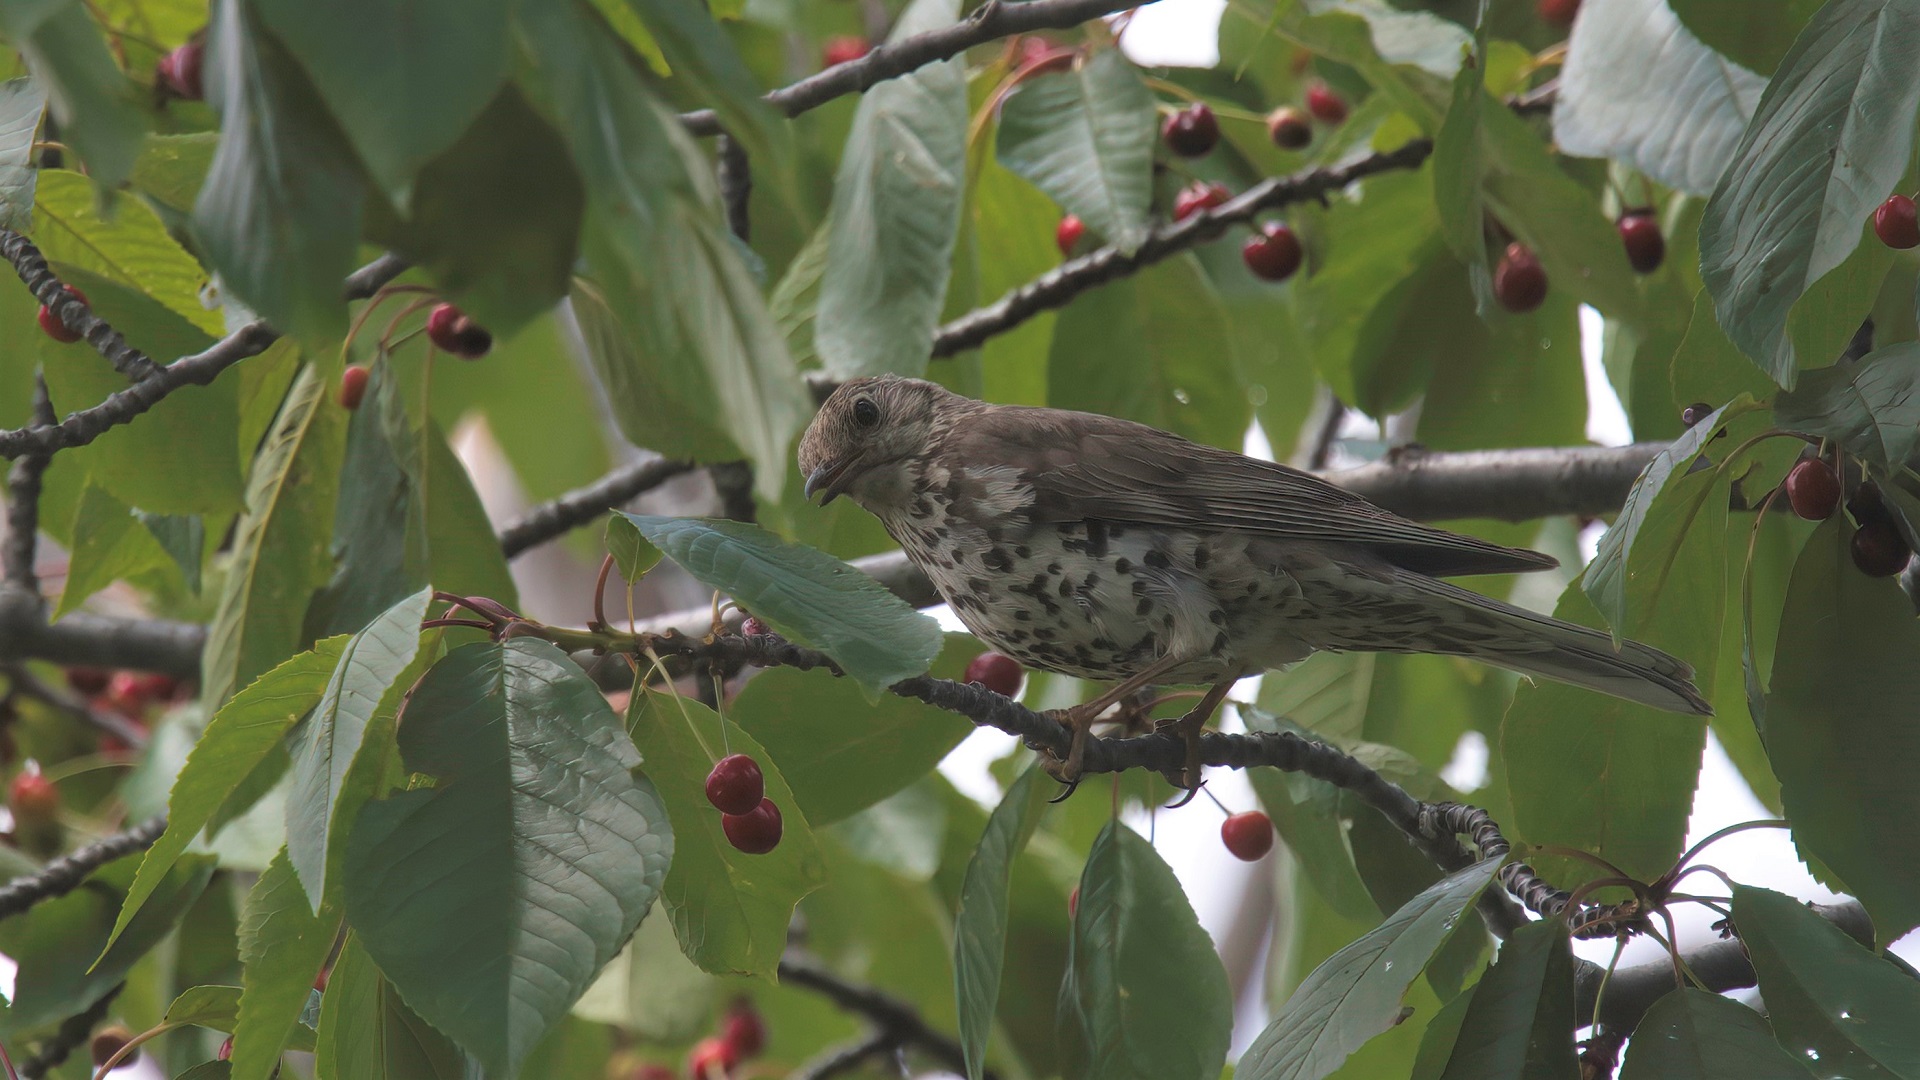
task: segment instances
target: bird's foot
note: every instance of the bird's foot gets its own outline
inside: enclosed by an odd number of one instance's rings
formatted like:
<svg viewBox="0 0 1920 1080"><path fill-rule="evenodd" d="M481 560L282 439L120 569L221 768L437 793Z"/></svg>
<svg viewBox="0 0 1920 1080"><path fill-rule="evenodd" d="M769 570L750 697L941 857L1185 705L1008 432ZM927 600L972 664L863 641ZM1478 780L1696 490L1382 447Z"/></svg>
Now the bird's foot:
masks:
<svg viewBox="0 0 1920 1080"><path fill-rule="evenodd" d="M1052 778L1066 786L1067 790L1054 801L1063 801L1073 793L1082 778L1086 742L1097 713L1083 705L1070 708L1050 711L1046 714L1059 722L1072 733L1068 754L1063 760L1048 750L1040 760L1041 766Z"/></svg>
<svg viewBox="0 0 1920 1080"><path fill-rule="evenodd" d="M1168 808L1178 808L1190 802L1204 784L1201 740L1205 725L1233 685L1232 680L1225 680L1210 688L1192 710L1177 719L1161 721L1155 730L1171 729L1183 743L1185 753L1182 766L1177 770L1166 770L1163 774L1170 783L1186 792L1185 796Z"/></svg>

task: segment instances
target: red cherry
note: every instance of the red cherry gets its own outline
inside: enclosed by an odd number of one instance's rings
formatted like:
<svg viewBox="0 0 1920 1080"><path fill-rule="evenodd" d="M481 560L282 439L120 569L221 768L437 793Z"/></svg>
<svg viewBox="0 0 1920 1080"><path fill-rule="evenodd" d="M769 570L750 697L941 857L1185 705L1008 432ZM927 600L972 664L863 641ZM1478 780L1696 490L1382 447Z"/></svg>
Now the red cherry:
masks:
<svg viewBox="0 0 1920 1080"><path fill-rule="evenodd" d="M65 322L46 305L39 307L38 320L41 329L50 337L63 344L77 342L83 335L67 326ZM89 302L82 291L71 285L63 285L64 290L84 304Z"/></svg>
<svg viewBox="0 0 1920 1080"><path fill-rule="evenodd" d="M689 1074L692 1080L723 1080L731 1074L739 1062L738 1054L733 1046L721 1038L707 1038L696 1044L689 1057L688 1064Z"/></svg>
<svg viewBox="0 0 1920 1080"><path fill-rule="evenodd" d="M1343 123L1349 115L1349 109L1345 99L1323 82L1314 82L1306 91L1305 100L1308 111L1317 119L1328 125L1337 125Z"/></svg>
<svg viewBox="0 0 1920 1080"><path fill-rule="evenodd" d="M1687 405L1682 411L1681 417L1684 427L1691 428L1704 420L1713 413L1714 409L1711 405L1705 402L1698 402Z"/></svg>
<svg viewBox="0 0 1920 1080"><path fill-rule="evenodd" d="M111 677L109 672L100 669L79 667L65 669L65 678L70 688L83 696L91 698L100 694L107 689Z"/></svg>
<svg viewBox="0 0 1920 1080"><path fill-rule="evenodd" d="M743 998L733 1003L723 1020L721 1037L734 1048L741 1059L756 1057L765 1049L768 1037L764 1019L750 1000Z"/></svg>
<svg viewBox="0 0 1920 1080"><path fill-rule="evenodd" d="M1197 212L1218 207L1231 199L1231 192L1222 184L1196 181L1176 194L1172 215L1174 221L1181 221Z"/></svg>
<svg viewBox="0 0 1920 1080"><path fill-rule="evenodd" d="M1580 5L1580 0L1537 0L1536 11L1541 19L1555 26L1564 27L1570 26L1575 19Z"/></svg>
<svg viewBox="0 0 1920 1080"><path fill-rule="evenodd" d="M779 808L769 799L763 798L757 807L748 813L740 815L722 814L723 833L735 848L747 854L764 854L773 850L781 839L783 824Z"/></svg>
<svg viewBox="0 0 1920 1080"><path fill-rule="evenodd" d="M1548 291L1548 280L1546 272L1533 251L1523 243L1515 242L1508 246L1493 275L1493 286L1496 299L1507 310L1516 313L1525 313L1535 310L1543 303Z"/></svg>
<svg viewBox="0 0 1920 1080"><path fill-rule="evenodd" d="M1868 520L1853 535L1851 542L1851 554L1857 568L1869 577L1889 577L1901 573L1907 566L1911 553L1907 544L1890 520Z"/></svg>
<svg viewBox="0 0 1920 1080"><path fill-rule="evenodd" d="M1243 261L1256 276L1269 281L1282 281L1291 276L1299 269L1303 261L1303 250L1297 235L1284 223L1268 223L1260 234L1246 241L1242 248Z"/></svg>
<svg viewBox="0 0 1920 1080"><path fill-rule="evenodd" d="M1914 200L1905 195L1895 194L1886 199L1875 211L1873 217L1873 227L1880 240L1889 247L1897 249L1909 249L1920 245L1920 214L1917 214Z"/></svg>
<svg viewBox="0 0 1920 1080"><path fill-rule="evenodd" d="M1071 257L1084 234L1085 224L1076 215L1067 215L1061 219L1056 229L1056 243L1063 256Z"/></svg>
<svg viewBox="0 0 1920 1080"><path fill-rule="evenodd" d="M1838 506L1841 494L1840 483L1832 468L1823 460L1813 458L1799 461L1786 476L1784 487L1789 503L1794 513L1801 518L1812 521L1825 520L1833 514Z"/></svg>
<svg viewBox="0 0 1920 1080"><path fill-rule="evenodd" d="M1267 126L1271 141L1281 149L1300 151L1311 143L1313 135L1310 117L1301 109L1291 106L1283 106L1270 113L1267 119Z"/></svg>
<svg viewBox="0 0 1920 1080"><path fill-rule="evenodd" d="M1170 151L1182 157L1200 157L1210 152L1219 141L1220 134L1217 118L1209 106L1202 102L1195 102L1168 116L1162 125L1161 134L1163 141Z"/></svg>
<svg viewBox="0 0 1920 1080"><path fill-rule="evenodd" d="M993 692L1009 698L1017 696L1023 676L1023 668L1018 660L998 652L988 651L978 655L968 664L963 677L964 682L979 685Z"/></svg>
<svg viewBox="0 0 1920 1080"><path fill-rule="evenodd" d="M1665 252L1665 242L1658 223L1651 210L1645 208L1626 211L1616 223L1631 267L1641 274L1651 273L1663 263Z"/></svg>
<svg viewBox="0 0 1920 1080"><path fill-rule="evenodd" d="M1077 918L1078 905L1080 894L1080 890L1077 885L1070 894L1069 899L1069 910L1070 918Z"/></svg>
<svg viewBox="0 0 1920 1080"><path fill-rule="evenodd" d="M360 365L349 365L343 370L338 395L339 405L348 410L357 410L363 400L370 378L370 372L367 367Z"/></svg>
<svg viewBox="0 0 1920 1080"><path fill-rule="evenodd" d="M1258 811L1249 811L1231 815L1222 823L1221 834L1223 843L1230 853L1240 860L1250 862L1259 860L1272 848L1274 836L1271 821L1265 813Z"/></svg>
<svg viewBox="0 0 1920 1080"><path fill-rule="evenodd" d="M232 1036L228 1036L220 1045L216 1053L216 1060L227 1061L231 1059L233 1047L233 1040Z"/></svg>
<svg viewBox="0 0 1920 1080"><path fill-rule="evenodd" d="M427 324L427 334L433 344L445 351L463 359L476 359L486 354L491 348L492 336L453 304L441 303L431 310Z"/></svg>
<svg viewBox="0 0 1920 1080"><path fill-rule="evenodd" d="M61 795L53 782L41 773L36 765L29 763L27 768L16 775L10 785L8 803L18 826L29 826L49 823L55 820L61 805Z"/></svg>
<svg viewBox="0 0 1920 1080"><path fill-rule="evenodd" d="M108 689L102 697L101 704L127 718L136 720L144 718L151 701L148 685L141 676L132 672L123 671L114 673L109 682Z"/></svg>
<svg viewBox="0 0 1920 1080"><path fill-rule="evenodd" d="M312 985L313 990L324 993L330 980L331 966L324 967L316 976Z"/></svg>
<svg viewBox="0 0 1920 1080"><path fill-rule="evenodd" d="M829 38L824 45L822 54L824 67L832 67L859 59L871 51L871 44L866 37L855 35L844 35Z"/></svg>
<svg viewBox="0 0 1920 1080"><path fill-rule="evenodd" d="M756 761L746 754L731 754L721 759L714 765L705 783L705 793L710 803L725 814L748 814L761 804L764 793L764 776Z"/></svg>
<svg viewBox="0 0 1920 1080"><path fill-rule="evenodd" d="M156 65L156 82L162 84L176 97L191 100L201 100L204 95L203 79L204 45L198 42L187 42L162 58Z"/></svg>
<svg viewBox="0 0 1920 1080"><path fill-rule="evenodd" d="M120 1025L112 1025L101 1030L92 1037L90 1044L91 1059L96 1069L103 1066L124 1048L133 1036L130 1030ZM114 1071L133 1065L138 1061L140 1053L136 1050L117 1061Z"/></svg>

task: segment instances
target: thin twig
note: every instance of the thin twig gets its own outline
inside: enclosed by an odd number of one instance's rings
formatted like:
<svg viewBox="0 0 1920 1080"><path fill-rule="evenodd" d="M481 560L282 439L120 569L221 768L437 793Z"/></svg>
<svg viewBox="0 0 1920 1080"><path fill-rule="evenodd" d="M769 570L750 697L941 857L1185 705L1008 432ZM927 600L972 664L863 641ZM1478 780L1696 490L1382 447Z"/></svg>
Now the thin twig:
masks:
<svg viewBox="0 0 1920 1080"><path fill-rule="evenodd" d="M838 1047L830 1048L821 1055L790 1074L789 1080L824 1080L859 1068L870 1059L893 1051L895 1047L889 1035L881 1031L875 1031L861 1038Z"/></svg>
<svg viewBox="0 0 1920 1080"><path fill-rule="evenodd" d="M932 1028L912 1005L883 991L846 980L802 952L790 949L780 960L778 975L782 984L819 992L843 1010L860 1014L874 1024L884 1046L897 1046L919 1050L948 1070L965 1076L966 1067L962 1048L956 1039ZM989 1069L984 1075L998 1080Z"/></svg>
<svg viewBox="0 0 1920 1080"><path fill-rule="evenodd" d="M95 708L84 698L65 689L44 682L23 665L15 665L4 672L12 688L23 695L70 714L98 730L118 739L134 750L145 749L150 735L145 728L113 711Z"/></svg>
<svg viewBox="0 0 1920 1080"><path fill-rule="evenodd" d="M53 272L39 249L22 234L0 228L0 258L5 258L36 299L64 323L68 329L79 334L123 375L136 382L154 377L161 369L152 359L130 346L112 326L92 313L89 305L69 291Z"/></svg>
<svg viewBox="0 0 1920 1080"><path fill-rule="evenodd" d="M0 556L6 588L31 595L37 602L41 596L35 564L39 523L39 506L44 474L51 461L49 453L24 454L14 462L8 474L9 500L7 517L8 531ZM36 371L32 414L36 425L53 422L54 412L44 374Z"/></svg>
<svg viewBox="0 0 1920 1080"><path fill-rule="evenodd" d="M717 181L720 188L729 230L743 243L750 243L750 199L753 185L749 159L745 149L738 140L723 134L718 141Z"/></svg>
<svg viewBox="0 0 1920 1080"><path fill-rule="evenodd" d="M505 557L511 559L538 545L588 523L642 494L695 468L692 462L656 458L623 464L589 485L566 493L534 508L501 530L498 539Z"/></svg>

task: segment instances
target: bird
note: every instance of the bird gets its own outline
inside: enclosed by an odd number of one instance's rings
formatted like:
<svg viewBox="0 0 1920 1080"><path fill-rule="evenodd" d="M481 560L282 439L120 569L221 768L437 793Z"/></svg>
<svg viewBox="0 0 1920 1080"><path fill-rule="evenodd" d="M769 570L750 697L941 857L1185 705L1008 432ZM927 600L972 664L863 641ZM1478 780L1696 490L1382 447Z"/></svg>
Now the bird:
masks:
<svg viewBox="0 0 1920 1080"><path fill-rule="evenodd" d="M846 496L874 516L977 639L1035 669L1116 684L1092 700L1054 714L1072 733L1068 756L1048 762L1057 780L1078 782L1090 725L1108 709L1148 686L1199 684L1209 689L1172 725L1187 751L1177 783L1191 794L1201 784L1200 733L1236 680L1294 664L1317 652L1424 653L1463 657L1677 713L1711 715L1686 662L1652 647L1520 608L1441 580L1448 577L1547 570L1558 560L1405 519L1311 473L1195 442L1151 426L1095 413L979 402L925 380L879 374L846 381L827 398L803 435L797 454L807 499Z"/></svg>

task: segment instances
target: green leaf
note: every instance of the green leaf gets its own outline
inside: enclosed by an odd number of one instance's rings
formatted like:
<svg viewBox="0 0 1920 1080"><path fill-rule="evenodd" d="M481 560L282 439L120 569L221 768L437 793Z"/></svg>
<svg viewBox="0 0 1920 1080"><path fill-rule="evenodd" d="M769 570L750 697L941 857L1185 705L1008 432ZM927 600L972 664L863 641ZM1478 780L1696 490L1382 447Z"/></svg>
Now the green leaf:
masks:
<svg viewBox="0 0 1920 1080"><path fill-rule="evenodd" d="M1793 387L1799 365L1827 362L1828 356L1799 356L1786 332L1789 310L1810 287L1843 263L1858 245L1868 215L1902 177L1913 146L1915 113L1920 109L1920 85L1901 74L1920 51L1920 10L1901 0L1832 0L1811 20L1773 76L1729 168L1716 186L1701 226L1702 276L1713 297L1719 322L1740 349L1783 387Z"/></svg>
<svg viewBox="0 0 1920 1080"><path fill-rule="evenodd" d="M608 519L604 540L609 553L614 559L623 579L630 583L636 582L663 559L663 553L649 542L632 522L618 514Z"/></svg>
<svg viewBox="0 0 1920 1080"><path fill-rule="evenodd" d="M1454 77L1450 104L1434 141L1432 176L1434 198L1447 246L1468 268L1468 277L1478 313L1486 316L1494 299L1488 261L1487 225L1482 187L1486 160L1482 116L1485 96L1486 4L1480 6L1473 54Z"/></svg>
<svg viewBox="0 0 1920 1080"><path fill-rule="evenodd" d="M315 981L332 948L340 922L338 910L330 905L323 911L311 910L293 867L283 849L249 893L238 933L245 975L231 1050L235 1080L267 1080L279 1067L281 1052L298 1025Z"/></svg>
<svg viewBox="0 0 1920 1080"><path fill-rule="evenodd" d="M777 668L757 674L739 693L729 709L729 718L755 738L776 760L809 822L818 828L846 818L897 793L931 770L976 727L964 718L914 699L885 694L877 702L869 701L857 684L820 673ZM982 650L978 642L966 634L951 634L927 675L959 681L969 661Z"/></svg>
<svg viewBox="0 0 1920 1080"><path fill-rule="evenodd" d="M1579 1074L1573 1041L1575 1027L1574 987L1570 938L1564 922L1548 918L1519 927L1503 944L1496 962L1475 989L1442 1080L1572 1080Z"/></svg>
<svg viewBox="0 0 1920 1080"><path fill-rule="evenodd" d="M968 110L964 62L958 58L927 64L902 77L877 84L861 96L835 181L827 266L821 285L814 340L825 370L836 379L886 372L918 377L925 369L947 286L962 207ZM894 41L951 24L958 15L958 0L915 0L901 16L889 40Z"/></svg>
<svg viewBox="0 0 1920 1080"><path fill-rule="evenodd" d="M122 934L167 873L242 781L279 746L283 736L321 699L348 641L344 635L322 641L263 675L222 705L195 745L173 786L169 800L167 828L143 857L111 934L116 939Z"/></svg>
<svg viewBox="0 0 1920 1080"><path fill-rule="evenodd" d="M1193 255L1181 255L1082 295L1058 315L1047 367L1048 405L1127 418L1175 432L1200 442L1240 449L1251 417L1251 404L1241 385L1225 307Z"/></svg>
<svg viewBox="0 0 1920 1080"><path fill-rule="evenodd" d="M1805 1059L1823 1077L1883 1078L1920 1076L1920 1027L1912 1022L1920 1012L1920 985L1883 957L1874 954L1792 897L1761 888L1735 886L1732 914L1759 978L1759 986L1778 1040L1796 1060Z"/></svg>
<svg viewBox="0 0 1920 1080"><path fill-rule="evenodd" d="M193 987L179 994L167 1008L163 1018L164 1022L176 1025L192 1025L230 1033L236 1023L242 988L235 986L204 985Z"/></svg>
<svg viewBox="0 0 1920 1080"><path fill-rule="evenodd" d="M824 861L817 841L774 760L745 732L694 700L636 689L628 710L628 727L675 826L675 856L661 893L684 954L707 972L772 977L786 944L788 926L798 901L825 883ZM777 848L762 856L737 851L723 835L720 816L705 799L704 781L715 759L727 752L749 754L762 766L767 794L783 814L783 836Z"/></svg>
<svg viewBox="0 0 1920 1080"><path fill-rule="evenodd" d="M20 52L36 80L46 88L47 100L64 142L80 155L93 179L104 189L114 188L129 175L147 125L136 85L122 73L85 4L77 0L47 0L43 2L0 4L0 27L11 45Z"/></svg>
<svg viewBox="0 0 1920 1080"><path fill-rule="evenodd" d="M369 210L368 235L420 266L473 317L497 336L508 334L549 309L566 295L576 256L585 202L584 191L558 132L532 108L517 87L501 90L456 141L419 168L408 209L400 218L378 203ZM467 26L485 17L463 14L457 21ZM539 170L524 167L531 160L546 163Z"/></svg>
<svg viewBox="0 0 1920 1080"><path fill-rule="evenodd" d="M410 1010L365 952L357 937L350 937L331 971L323 999L318 1030L316 1075L361 1080L462 1080L465 1060L453 1043Z"/></svg>
<svg viewBox="0 0 1920 1080"><path fill-rule="evenodd" d="M1262 806L1311 887L1329 907L1346 919L1369 925L1382 914L1361 878L1339 808L1339 788L1303 774L1261 768L1248 773ZM1371 689L1374 656L1370 654L1323 654L1350 674L1363 665L1365 676L1341 680L1365 693ZM1305 738L1314 738L1313 733L1265 711L1248 709L1241 712L1249 731L1291 731ZM1281 708L1282 715L1307 721L1304 714ZM1287 683L1294 683L1293 676L1304 673L1304 668L1288 672ZM1366 703L1364 695L1358 703L1363 715Z"/></svg>
<svg viewBox="0 0 1920 1080"><path fill-rule="evenodd" d="M1080 881L1080 897L1071 935L1067 973L1061 985L1059 1023L1063 1075L1070 1080L1209 1080L1218 1075L1230 1043L1234 999L1220 960L1173 873L1145 838L1113 820L1094 842Z"/></svg>
<svg viewBox="0 0 1920 1080"><path fill-rule="evenodd" d="M1920 807L1920 795L1911 782L1912 770L1920 765L1920 734L1911 722L1911 703L1920 692L1920 672L1910 660L1920 648L1920 630L1908 601L1890 581L1868 578L1852 565L1844 516L1835 515L1809 539L1793 569L1781 618L1763 735L1797 844L1837 874L1866 906L1884 940L1892 941L1920 923L1920 854L1906 841Z"/></svg>
<svg viewBox="0 0 1920 1080"><path fill-rule="evenodd" d="M1053 268L1062 258L1052 236L1060 215L1053 202L981 149L977 149L975 175L970 190L972 252L976 262L974 275L981 297L996 298ZM1052 310L1038 313L1007 333L992 337L980 347L981 381L979 398L993 402L1034 405L1047 405L1048 361L1057 316Z"/></svg>
<svg viewBox="0 0 1920 1080"><path fill-rule="evenodd" d="M1791 47L1795 39L1823 4L1823 0L1780 0L1765 12L1765 17L1755 18L1753 10L1737 0L1667 0L1683 25L1714 50L1762 75L1770 75Z"/></svg>
<svg viewBox="0 0 1920 1080"><path fill-rule="evenodd" d="M1767 1024L1753 1009L1717 994L1685 986L1661 997L1640 1021L1621 1067L1620 1080L1810 1080L1808 1069L1779 1046Z"/></svg>
<svg viewBox="0 0 1920 1080"><path fill-rule="evenodd" d="M208 276L195 259L174 240L154 211L138 199L117 200L109 214L99 205L93 184L87 177L66 170L41 170L36 197L35 241L49 261L85 270L126 286L159 303L209 335L218 336L226 332L220 312L208 309L200 297Z"/></svg>
<svg viewBox="0 0 1920 1080"><path fill-rule="evenodd" d="M1153 96L1132 63L1118 49L1101 50L1070 71L1027 79L1002 102L996 143L998 162L1051 196L1065 212L1080 217L1093 232L1131 255L1146 237L1150 224L1153 153L1158 127Z"/></svg>
<svg viewBox="0 0 1920 1080"><path fill-rule="evenodd" d="M623 950L606 968L574 1009L576 1018L618 1026L644 1041L676 1045L688 1043L710 1030L717 979L700 969L682 952L670 918L657 916L644 921Z"/></svg>
<svg viewBox="0 0 1920 1080"><path fill-rule="evenodd" d="M133 170L131 181L135 188L150 201L182 216L191 214L196 197L208 174L219 139L219 132L207 131L188 134L149 134Z"/></svg>
<svg viewBox="0 0 1920 1080"><path fill-rule="evenodd" d="M121 580L150 585L170 578L173 561L148 529L141 525L127 506L96 485L89 483L82 493L72 529L74 544L69 560L69 568L54 617L56 621L97 592Z"/></svg>
<svg viewBox="0 0 1920 1080"><path fill-rule="evenodd" d="M192 595L199 595L202 583L202 563L207 551L204 519L200 516L165 515L142 511L131 512L181 573L181 582Z"/></svg>
<svg viewBox="0 0 1920 1080"><path fill-rule="evenodd" d="M336 340L345 329L346 305L341 295L341 279L354 268L366 185L351 148L293 56L259 27L256 9L240 0L220 0L213 9L207 48L207 99L220 115L222 138L194 208L193 225L204 256L221 275L223 286L282 329L308 342Z"/></svg>
<svg viewBox="0 0 1920 1080"><path fill-rule="evenodd" d="M409 208L415 174L459 137L482 111L506 79L509 60L509 0L364 0L318 5L296 0L259 0L254 4L261 20L302 65L374 180L404 212Z"/></svg>
<svg viewBox="0 0 1920 1080"><path fill-rule="evenodd" d="M31 79L17 78L0 85L0 227L23 233L31 229L36 183L39 172L32 164L32 147L47 100L45 89Z"/></svg>
<svg viewBox="0 0 1920 1080"><path fill-rule="evenodd" d="M980 1080L984 1074L987 1048L1000 995L1008 926L1012 864L1033 835L1046 808L1047 786L1039 782L1042 771L1032 764L1012 784L989 818L986 828L967 866L954 919L954 972L960 1039L970 1080Z"/></svg>
<svg viewBox="0 0 1920 1080"><path fill-rule="evenodd" d="M729 596L789 640L824 651L868 691L868 701L878 701L882 691L893 683L924 673L938 654L943 640L937 623L900 600L871 578L821 551L789 542L749 524L715 519L684 519L622 513L651 542L702 583Z"/></svg>
<svg viewBox="0 0 1920 1080"><path fill-rule="evenodd" d="M232 1074L230 1061L209 1060L190 1067L187 1071L178 1075L174 1080L230 1080Z"/></svg>
<svg viewBox="0 0 1920 1080"><path fill-rule="evenodd" d="M1321 56L1353 68L1428 134L1438 130L1447 101L1447 82L1454 78L1470 39L1468 32L1457 23L1423 11L1401 11L1380 0L1237 0L1229 6L1222 26L1240 21L1252 28L1253 54L1224 60L1243 69L1259 60L1273 64L1270 35L1275 32Z"/></svg>
<svg viewBox="0 0 1920 1080"><path fill-rule="evenodd" d="M348 836L344 881L347 917L369 953L413 1009L496 1072L512 1074L545 1033L558 1022L637 925L659 889L674 847L661 802L649 783L629 775L638 758L598 688L560 651L542 640L525 638L460 647L436 664L414 688L398 739L406 769L436 777L439 787L411 789L364 807Z"/></svg>
<svg viewBox="0 0 1920 1080"><path fill-rule="evenodd" d="M427 444L425 513L432 581L435 587L463 595L487 596L511 607L518 606L517 588L485 509L466 467L453 451L438 424L422 436ZM549 414L548 422L558 421Z"/></svg>
<svg viewBox="0 0 1920 1080"><path fill-rule="evenodd" d="M1365 1042L1401 1021L1405 994L1463 916L1471 919L1470 909L1500 867L1496 860L1485 860L1456 872L1417 895L1376 928L1335 953L1304 980L1238 1062L1235 1080L1318 1080L1331 1074Z"/></svg>
<svg viewBox="0 0 1920 1080"><path fill-rule="evenodd" d="M1572 30L1553 110L1553 136L1558 148L1573 155L1609 158L1629 164L1662 183L1695 194L1709 194L1731 160L1766 85L1766 79L1718 54L1690 32L1688 10L1717 5L1744 26L1755 27L1777 21L1772 12L1761 18L1722 0L1611 0L1600 16L1579 20Z"/></svg>
<svg viewBox="0 0 1920 1080"><path fill-rule="evenodd" d="M328 578L332 570L326 537L331 533L345 420L344 411L332 407L326 377L311 363L302 368L254 462L247 490L246 511L237 525L223 588L212 619L202 661L203 700L222 704L233 690L305 647L304 617L310 597Z"/></svg>
<svg viewBox="0 0 1920 1080"><path fill-rule="evenodd" d="M421 648L421 622L425 619L432 590L426 588L396 603L348 640L318 705L292 736L293 764L286 804L287 859L317 916L329 894L328 876L337 873L341 852L331 838L348 827L367 800L378 794L376 786L385 767L401 697L408 691Z"/></svg>
<svg viewBox="0 0 1920 1080"><path fill-rule="evenodd" d="M1863 359L1805 372L1794 389L1780 394L1775 401L1775 420L1782 428L1836 440L1845 449L1888 472L1897 472L1920 452L1920 368L1920 345L1908 342L1876 350Z"/></svg>

